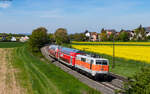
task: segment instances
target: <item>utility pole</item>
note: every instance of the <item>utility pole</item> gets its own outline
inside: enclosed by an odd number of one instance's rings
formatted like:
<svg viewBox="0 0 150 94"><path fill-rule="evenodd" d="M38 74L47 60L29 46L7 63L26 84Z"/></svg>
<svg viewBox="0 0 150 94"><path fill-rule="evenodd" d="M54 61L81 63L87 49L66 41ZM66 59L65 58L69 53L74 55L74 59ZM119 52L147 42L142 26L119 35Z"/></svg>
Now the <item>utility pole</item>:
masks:
<svg viewBox="0 0 150 94"><path fill-rule="evenodd" d="M112 64L112 68L115 68L115 35L114 33L113 40L113 59Z"/></svg>

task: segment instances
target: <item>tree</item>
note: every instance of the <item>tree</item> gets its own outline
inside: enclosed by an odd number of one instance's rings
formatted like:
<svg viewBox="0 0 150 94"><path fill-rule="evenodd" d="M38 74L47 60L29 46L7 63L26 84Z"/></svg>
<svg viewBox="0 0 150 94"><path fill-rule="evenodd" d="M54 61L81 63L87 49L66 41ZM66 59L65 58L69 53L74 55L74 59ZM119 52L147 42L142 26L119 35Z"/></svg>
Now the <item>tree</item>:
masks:
<svg viewBox="0 0 150 94"><path fill-rule="evenodd" d="M125 84L125 86L126 94L150 94L150 68L149 67L145 67L143 68L142 68L140 72L135 74L132 78L130 78L129 82Z"/></svg>
<svg viewBox="0 0 150 94"><path fill-rule="evenodd" d="M129 39L129 33L123 30L121 30L119 35L119 39L122 41L128 41Z"/></svg>
<svg viewBox="0 0 150 94"><path fill-rule="evenodd" d="M50 33L49 35L48 33L49 41L52 43L56 42L55 41L54 34Z"/></svg>
<svg viewBox="0 0 150 94"><path fill-rule="evenodd" d="M105 30L103 28L101 31L100 37L101 41L108 41L107 34Z"/></svg>
<svg viewBox="0 0 150 94"><path fill-rule="evenodd" d="M30 48L32 52L39 52L41 47L45 45L44 44L48 43L48 40L47 29L43 27L39 27L41 28L38 28L34 30L33 31L31 36L30 37L28 44L29 44L29 48Z"/></svg>
<svg viewBox="0 0 150 94"><path fill-rule="evenodd" d="M69 36L70 40L75 41L85 41L86 39L86 37L84 33L76 33L74 34L70 34Z"/></svg>
<svg viewBox="0 0 150 94"><path fill-rule="evenodd" d="M64 43L69 43L70 42L69 37L67 33L67 30L63 28L59 28L59 30L58 28L54 34L55 38L57 44L60 45Z"/></svg>
<svg viewBox="0 0 150 94"><path fill-rule="evenodd" d="M103 28L102 27L101 33L106 33L105 29Z"/></svg>
<svg viewBox="0 0 150 94"><path fill-rule="evenodd" d="M136 41L142 40L146 40L146 32L144 28L142 26L141 24L137 29L136 28L134 32L135 32L134 40L138 40Z"/></svg>
<svg viewBox="0 0 150 94"><path fill-rule="evenodd" d="M113 41L115 37L115 34L113 33L110 35L109 35L108 39L109 41Z"/></svg>
<svg viewBox="0 0 150 94"><path fill-rule="evenodd" d="M150 36L148 36L147 39L150 40Z"/></svg>

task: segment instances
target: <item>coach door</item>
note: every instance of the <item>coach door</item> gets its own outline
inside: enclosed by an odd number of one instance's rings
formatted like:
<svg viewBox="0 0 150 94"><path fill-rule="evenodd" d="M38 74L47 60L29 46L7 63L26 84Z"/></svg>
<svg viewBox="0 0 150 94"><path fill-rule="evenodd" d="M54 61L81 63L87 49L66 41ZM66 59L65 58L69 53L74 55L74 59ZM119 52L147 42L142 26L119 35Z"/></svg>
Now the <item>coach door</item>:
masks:
<svg viewBox="0 0 150 94"><path fill-rule="evenodd" d="M91 59L90 64L90 69L92 70L93 59L92 61Z"/></svg>

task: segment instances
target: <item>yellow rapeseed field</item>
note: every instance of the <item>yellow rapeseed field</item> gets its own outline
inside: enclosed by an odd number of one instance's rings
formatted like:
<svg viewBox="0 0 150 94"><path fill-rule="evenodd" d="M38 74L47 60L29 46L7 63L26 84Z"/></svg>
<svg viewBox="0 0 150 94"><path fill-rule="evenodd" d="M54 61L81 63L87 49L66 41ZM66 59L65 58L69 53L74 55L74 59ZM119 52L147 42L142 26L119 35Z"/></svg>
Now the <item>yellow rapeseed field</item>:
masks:
<svg viewBox="0 0 150 94"><path fill-rule="evenodd" d="M116 45L115 48L115 56L117 57L124 58L130 60L143 61L149 63L150 63L150 46L122 46ZM112 56L113 54L113 46L111 45L74 45L73 43L72 47L80 50L90 51L102 54L104 54Z"/></svg>
<svg viewBox="0 0 150 94"><path fill-rule="evenodd" d="M139 45L150 45L150 42L115 42L115 44L126 44ZM72 41L72 43L85 44L113 44L113 42L82 42Z"/></svg>

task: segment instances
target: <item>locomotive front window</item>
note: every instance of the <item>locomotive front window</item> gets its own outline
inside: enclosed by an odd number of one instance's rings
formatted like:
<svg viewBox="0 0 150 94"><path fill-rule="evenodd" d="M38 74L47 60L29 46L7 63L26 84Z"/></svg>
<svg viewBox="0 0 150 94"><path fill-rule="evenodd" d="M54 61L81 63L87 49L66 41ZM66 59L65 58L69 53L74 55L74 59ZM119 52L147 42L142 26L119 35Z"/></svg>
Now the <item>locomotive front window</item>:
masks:
<svg viewBox="0 0 150 94"><path fill-rule="evenodd" d="M107 61L105 60L96 60L96 64L105 65L107 65Z"/></svg>
<svg viewBox="0 0 150 94"><path fill-rule="evenodd" d="M81 61L86 62L86 59L85 58L81 58Z"/></svg>

